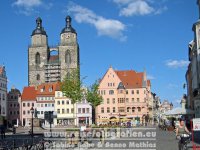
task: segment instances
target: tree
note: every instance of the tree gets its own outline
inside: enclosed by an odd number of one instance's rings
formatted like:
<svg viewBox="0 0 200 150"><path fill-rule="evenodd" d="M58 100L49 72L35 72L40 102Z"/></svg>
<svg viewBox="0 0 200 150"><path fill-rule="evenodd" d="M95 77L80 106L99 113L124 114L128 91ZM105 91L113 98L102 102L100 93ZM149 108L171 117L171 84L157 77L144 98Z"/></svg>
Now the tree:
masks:
<svg viewBox="0 0 200 150"><path fill-rule="evenodd" d="M92 121L94 124L96 120L95 115L96 117L96 110L95 112L96 107L102 103L103 99L103 97L98 93L98 89L99 85L97 81L92 85L92 86L87 89L86 97L87 101L91 104L92 108Z"/></svg>
<svg viewBox="0 0 200 150"><path fill-rule="evenodd" d="M75 103L81 101L83 99L84 89L82 87L82 80L84 79L80 80L80 72L79 68L75 69L71 72L71 73L67 75L61 84L61 91L62 91L64 96L70 99L71 99L71 104L72 102L73 106L75 108L74 106ZM74 114L75 113L75 109L74 110Z"/></svg>

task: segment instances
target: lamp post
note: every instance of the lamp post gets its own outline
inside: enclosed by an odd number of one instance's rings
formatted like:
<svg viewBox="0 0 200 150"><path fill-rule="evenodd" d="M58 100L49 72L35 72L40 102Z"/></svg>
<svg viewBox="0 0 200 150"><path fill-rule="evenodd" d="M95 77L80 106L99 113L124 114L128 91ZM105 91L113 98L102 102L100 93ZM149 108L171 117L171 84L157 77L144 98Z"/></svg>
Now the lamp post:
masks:
<svg viewBox="0 0 200 150"><path fill-rule="evenodd" d="M32 106L30 110L32 115L31 130L31 135L33 139L33 120L34 108Z"/></svg>

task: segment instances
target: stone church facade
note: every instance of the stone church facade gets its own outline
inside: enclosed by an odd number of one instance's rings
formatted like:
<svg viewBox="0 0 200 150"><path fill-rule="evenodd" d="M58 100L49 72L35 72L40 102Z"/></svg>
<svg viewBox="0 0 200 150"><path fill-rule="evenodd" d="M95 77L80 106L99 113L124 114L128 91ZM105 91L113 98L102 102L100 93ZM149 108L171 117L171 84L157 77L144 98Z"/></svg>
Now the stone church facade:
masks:
<svg viewBox="0 0 200 150"><path fill-rule="evenodd" d="M79 61L80 63L79 54L79 46L77 40L77 34L74 28L72 27L71 22L71 17L67 15L66 20L66 25L62 30L60 34L60 42L58 46L54 47L50 47L48 44L48 38L47 34L42 25L42 21L41 18L37 18L36 21L36 29L32 31L31 40L31 44L28 49L28 84L29 86L34 85L38 85L42 83L54 82L61 81L67 76L69 76L71 71L79 67ZM57 54L52 54L54 52Z"/></svg>

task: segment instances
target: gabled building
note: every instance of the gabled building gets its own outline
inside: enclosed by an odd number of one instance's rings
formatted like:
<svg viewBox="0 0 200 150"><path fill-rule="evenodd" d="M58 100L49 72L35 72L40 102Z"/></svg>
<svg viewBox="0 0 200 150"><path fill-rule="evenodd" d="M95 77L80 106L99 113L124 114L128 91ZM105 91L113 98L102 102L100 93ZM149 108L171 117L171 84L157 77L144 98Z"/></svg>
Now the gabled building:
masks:
<svg viewBox="0 0 200 150"><path fill-rule="evenodd" d="M135 119L141 122L143 121L143 119L151 113L152 106L150 106L151 96L151 87L150 80L147 80L146 73L146 71L142 72L137 72L133 70L118 71L113 69L114 68L110 67L100 82L99 87L99 94L101 94L104 100L103 100L102 104L97 107L96 112L96 120L98 124L102 123L106 121L111 123L113 119L119 123L127 120L135 120Z"/></svg>
<svg viewBox="0 0 200 150"><path fill-rule="evenodd" d="M35 109L37 110L37 116L40 120L41 123L43 127L50 126L49 122L45 120L44 116L45 112L49 112L50 111L55 112L55 92L60 83L56 82L54 83L44 83L37 86L36 93L36 105Z"/></svg>
<svg viewBox="0 0 200 150"><path fill-rule="evenodd" d="M30 87L24 87L21 98L20 105L20 115L21 125L24 126L30 126L31 124L31 120L32 116L31 111L32 106L34 109L36 106L36 94L37 92L34 86Z"/></svg>

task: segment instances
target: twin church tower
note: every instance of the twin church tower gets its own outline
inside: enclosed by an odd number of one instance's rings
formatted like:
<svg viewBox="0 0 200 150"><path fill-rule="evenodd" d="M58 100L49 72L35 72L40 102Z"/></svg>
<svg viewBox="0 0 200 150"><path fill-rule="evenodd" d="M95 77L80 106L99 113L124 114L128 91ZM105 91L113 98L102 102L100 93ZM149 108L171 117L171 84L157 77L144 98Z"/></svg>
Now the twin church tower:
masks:
<svg viewBox="0 0 200 150"><path fill-rule="evenodd" d="M66 25L62 30L60 34L60 43L55 47L50 47L48 44L48 38L47 34L42 25L42 19L37 17L36 22L36 26L35 30L33 30L31 37L31 44L28 49L28 82L29 86L34 85L38 85L42 83L61 81L67 76L69 76L71 71L76 68L79 67L79 46L77 40L77 34L74 28L72 27L71 22L71 17L67 16L65 22L66 20Z"/></svg>

